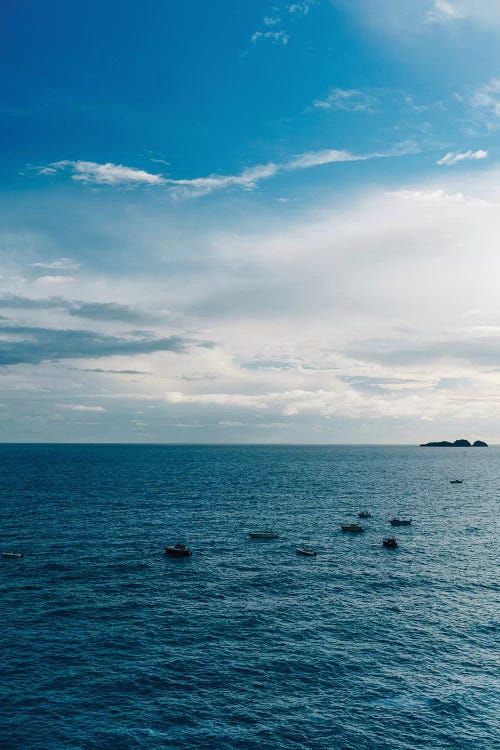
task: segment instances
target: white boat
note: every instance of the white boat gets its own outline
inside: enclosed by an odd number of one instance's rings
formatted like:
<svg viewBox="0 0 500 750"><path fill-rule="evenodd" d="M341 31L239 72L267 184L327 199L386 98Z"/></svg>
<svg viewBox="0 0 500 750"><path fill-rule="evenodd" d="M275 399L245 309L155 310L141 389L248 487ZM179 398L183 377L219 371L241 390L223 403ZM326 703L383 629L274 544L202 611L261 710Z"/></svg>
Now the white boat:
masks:
<svg viewBox="0 0 500 750"><path fill-rule="evenodd" d="M296 553L301 555L308 556L317 556L317 552L306 547L301 547L303 548L298 548L296 549Z"/></svg>
<svg viewBox="0 0 500 750"><path fill-rule="evenodd" d="M271 531L265 531L261 532L250 532L249 534L250 538L255 539L274 539L279 538L279 534L275 532Z"/></svg>
<svg viewBox="0 0 500 750"><path fill-rule="evenodd" d="M9 552L5 551L7 552L2 552L2 557L5 558L21 558L24 556L22 552L12 551L13 552Z"/></svg>

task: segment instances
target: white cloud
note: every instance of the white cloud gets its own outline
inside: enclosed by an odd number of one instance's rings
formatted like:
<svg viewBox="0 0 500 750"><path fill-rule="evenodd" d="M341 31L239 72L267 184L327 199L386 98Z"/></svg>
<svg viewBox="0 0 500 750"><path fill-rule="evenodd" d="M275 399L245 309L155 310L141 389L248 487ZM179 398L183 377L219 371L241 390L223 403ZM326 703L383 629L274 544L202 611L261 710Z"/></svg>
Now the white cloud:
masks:
<svg viewBox="0 0 500 750"><path fill-rule="evenodd" d="M428 33L436 26L454 26L459 23L466 29L473 25L492 30L500 25L500 3L496 0L333 0L336 4L340 3L361 20L385 34L395 35L404 42L408 34Z"/></svg>
<svg viewBox="0 0 500 750"><path fill-rule="evenodd" d="M73 259L65 257L57 259L53 261L43 261L32 263L31 267L48 269L55 270L75 270L79 268L80 264L74 261Z"/></svg>
<svg viewBox="0 0 500 750"><path fill-rule="evenodd" d="M331 149L326 150L306 152L293 158L281 167L285 170L307 169L313 167L327 164L343 162L362 161L382 157L378 154L364 155L359 155L346 151Z"/></svg>
<svg viewBox="0 0 500 750"><path fill-rule="evenodd" d="M345 162L362 161L394 155L399 155L404 152L398 150L393 153L383 154L354 154L348 151L329 149L306 152L293 157L289 161L278 164L272 162L245 169L239 175L214 175L204 178L182 179L167 179L166 183L172 187L177 195L181 197L199 197L223 189L236 187L248 190L254 189L260 181L273 177L278 173L310 168L327 164Z"/></svg>
<svg viewBox="0 0 500 750"><path fill-rule="evenodd" d="M235 187L250 190L256 187L257 183L263 179L267 179L274 176L281 167L271 162L265 165L260 165L244 169L239 175L214 175L204 178L181 179L177 180L172 179L168 179L167 183L175 188L176 194L180 196L193 197L203 196L218 190Z"/></svg>
<svg viewBox="0 0 500 750"><path fill-rule="evenodd" d="M289 39L289 35L283 30L277 31L267 31L263 32L259 31L255 32L252 36L251 39L254 44L262 40L266 41L270 41L273 43L280 43L284 45L288 43Z"/></svg>
<svg viewBox="0 0 500 750"><path fill-rule="evenodd" d="M281 19L278 17L264 17L263 19L263 23L267 26L272 26L277 25L281 23Z"/></svg>
<svg viewBox="0 0 500 750"><path fill-rule="evenodd" d="M409 200L417 202L441 204L450 204L463 203L467 200L463 193L459 192L450 193L440 188L430 188L432 189L414 190L407 190L395 191L391 194L403 200Z"/></svg>
<svg viewBox="0 0 500 750"><path fill-rule="evenodd" d="M466 18L466 15L453 4L448 0L434 0L433 6L427 12L425 16L425 21L428 23L441 23Z"/></svg>
<svg viewBox="0 0 500 750"><path fill-rule="evenodd" d="M301 13L305 15L309 12L312 2L312 0L308 2L304 1L300 2L296 2L289 5L288 8L289 13Z"/></svg>
<svg viewBox="0 0 500 750"><path fill-rule="evenodd" d="M459 21L468 21L487 26L500 23L500 5L497 0L433 0L424 17L424 21L428 23L451 23Z"/></svg>
<svg viewBox="0 0 500 750"><path fill-rule="evenodd" d="M151 174L145 171L111 163L100 164L96 162L63 160L58 162L53 162L49 166L39 170L39 174L49 175L68 169L72 172L72 179L78 181L106 185L160 185L165 183L165 178L159 174Z"/></svg>
<svg viewBox="0 0 500 750"><path fill-rule="evenodd" d="M104 369L148 371L148 378L110 378L109 374L71 370L52 364L3 368L0 401L5 404L6 387L47 387L48 392L35 400L19 399L7 408L29 408L34 416L42 403L68 401L75 407L105 403L113 419L102 419L102 439L129 439L129 419L136 419L138 401L159 406L147 421L152 440L176 440L175 424L196 424L202 440L217 439L211 427L218 422L244 422L239 438L247 439L260 415L267 423L290 422L280 430L283 440L313 440L313 429L324 430L322 441L365 441L360 430L376 418L381 426L367 433L372 441L425 440L417 425L422 417L436 420L437 437L471 435L478 429L475 420L500 418L498 358L499 299L496 288L500 265L497 249L500 239L500 171L477 174L442 170L434 183L401 181L399 192L376 191L325 199L323 205L273 213L245 218L220 215L216 232L201 221L194 229L195 241L182 243L186 264L171 263L165 273L164 252L159 263L150 247L168 247L168 232L176 211L161 202L161 223L152 209L142 207L135 226L130 213L119 212L114 229L106 225L108 255L112 266L125 255L123 238L127 235L131 248L140 247L147 272L139 280L123 274L104 277L101 270L78 280L82 298L113 299L116 303L158 309L166 305L183 316L184 326L218 342L217 348L189 351L177 358L168 353L115 356L98 365ZM1 281L2 293L16 292L8 278ZM25 294L43 293L30 279ZM84 367L95 368L97 363L87 360ZM405 419L406 433L397 431Z"/></svg>
<svg viewBox="0 0 500 750"><path fill-rule="evenodd" d="M42 284L63 284L73 282L74 278L70 276L52 275L46 275L37 278L37 283Z"/></svg>
<svg viewBox="0 0 500 750"><path fill-rule="evenodd" d="M474 152L471 149L466 152L449 152L436 162L438 165L450 167L463 161L478 160L482 160L488 158L488 151L484 150L478 150Z"/></svg>
<svg viewBox="0 0 500 750"><path fill-rule="evenodd" d="M418 151L414 143L403 143L387 153L355 154L344 150L328 149L304 152L295 156L283 163L269 163L246 168L236 175L225 175L215 174L204 177L198 177L186 179L176 179L155 175L148 175L140 170L109 164L99 164L91 162L75 162L65 161L57 162L61 169L69 167L73 170L72 179L100 184L115 185L149 184L168 187L176 197L200 197L216 191L233 188L239 188L245 190L253 190L260 181L273 177L278 173L310 168L331 163L362 161L373 159L400 156ZM50 267L63 269L61 265ZM39 174L45 174L44 170L40 170ZM62 259L61 263L70 259ZM54 279L57 277L45 277Z"/></svg>
<svg viewBox="0 0 500 750"><path fill-rule="evenodd" d="M79 404L74 405L70 404L59 404L58 407L59 408L65 409L77 412L105 412L106 410L104 407L100 406L85 405Z"/></svg>
<svg viewBox="0 0 500 750"><path fill-rule="evenodd" d="M473 107L488 114L492 114L496 117L500 117L500 78L493 78L486 84L478 89L473 95L470 102Z"/></svg>
<svg viewBox="0 0 500 750"><path fill-rule="evenodd" d="M345 90L347 89L334 88L329 93L326 98L315 100L313 106L320 109L331 110L340 110L352 112L362 112L373 113L376 103L376 98L356 89Z"/></svg>

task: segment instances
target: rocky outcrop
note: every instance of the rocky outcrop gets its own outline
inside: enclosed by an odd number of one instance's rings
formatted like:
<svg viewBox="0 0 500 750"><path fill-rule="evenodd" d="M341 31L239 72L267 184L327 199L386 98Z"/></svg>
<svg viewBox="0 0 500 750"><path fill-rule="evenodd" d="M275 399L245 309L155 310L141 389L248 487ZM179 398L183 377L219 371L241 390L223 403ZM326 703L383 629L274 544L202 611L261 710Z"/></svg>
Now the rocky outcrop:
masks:
<svg viewBox="0 0 500 750"><path fill-rule="evenodd" d="M483 441L477 440L472 444L466 439L458 439L453 442L445 441L431 442L423 444L420 444L420 447L488 447L487 443Z"/></svg>

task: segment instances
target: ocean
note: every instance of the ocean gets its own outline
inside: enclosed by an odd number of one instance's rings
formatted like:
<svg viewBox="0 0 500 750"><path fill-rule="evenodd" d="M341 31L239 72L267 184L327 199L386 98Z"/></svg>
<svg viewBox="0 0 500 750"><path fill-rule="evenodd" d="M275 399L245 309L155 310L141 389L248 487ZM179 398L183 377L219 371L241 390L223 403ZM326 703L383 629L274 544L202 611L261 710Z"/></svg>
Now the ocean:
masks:
<svg viewBox="0 0 500 750"><path fill-rule="evenodd" d="M1 750L152 750L159 748L235 750L492 750L499 747L498 517L500 490L500 449L456 448L299 446L4 445L0 447L0 550L22 549L22 559L0 559L0 746ZM360 510L371 511L363 534L343 534L339 524L355 521ZM192 558L174 559L164 556L164 546L180 542L192 548ZM248 532L271 528L281 535L274 541L251 540ZM296 547L305 543L319 552L315 559L296 555ZM414 519L410 527L391 529L392 516ZM385 549L380 542L385 535L397 536L399 549Z"/></svg>

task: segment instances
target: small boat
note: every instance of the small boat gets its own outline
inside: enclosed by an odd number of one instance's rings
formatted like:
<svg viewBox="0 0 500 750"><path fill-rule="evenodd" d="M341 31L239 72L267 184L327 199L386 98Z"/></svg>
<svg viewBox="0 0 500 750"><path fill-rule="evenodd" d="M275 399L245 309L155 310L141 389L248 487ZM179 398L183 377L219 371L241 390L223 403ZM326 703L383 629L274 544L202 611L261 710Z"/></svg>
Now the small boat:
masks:
<svg viewBox="0 0 500 750"><path fill-rule="evenodd" d="M454 480L450 480L450 484L462 484L463 482L463 480L456 479Z"/></svg>
<svg viewBox="0 0 500 750"><path fill-rule="evenodd" d="M412 521L412 519L407 520L403 520L398 518L393 518L389 523L393 526L407 526L411 525Z"/></svg>
<svg viewBox="0 0 500 750"><path fill-rule="evenodd" d="M261 532L251 532L249 533L249 537L253 539L275 539L279 538L279 534L275 532L271 531L265 531Z"/></svg>
<svg viewBox="0 0 500 750"><path fill-rule="evenodd" d="M396 539L393 537L386 537L388 538L384 538L382 542L383 546L390 549L394 549L398 548L398 544Z"/></svg>
<svg viewBox="0 0 500 750"><path fill-rule="evenodd" d="M364 530L362 526L356 523L351 523L353 524L341 525L341 527L342 531L347 532L363 532Z"/></svg>
<svg viewBox="0 0 500 750"><path fill-rule="evenodd" d="M21 552L15 551L10 551L12 552L4 551L6 552L2 552L2 557L5 558L21 558L25 555Z"/></svg>
<svg viewBox="0 0 500 750"><path fill-rule="evenodd" d="M362 511L358 513L358 518L363 519L365 519L372 518L372 514L370 512L366 511Z"/></svg>
<svg viewBox="0 0 500 750"><path fill-rule="evenodd" d="M306 547L301 547L303 548L298 548L296 549L296 553L301 555L308 556L317 556L317 552Z"/></svg>
<svg viewBox="0 0 500 750"><path fill-rule="evenodd" d="M179 557L188 557L192 555L192 553L186 545L182 544L178 544L165 547L165 554L170 556Z"/></svg>

